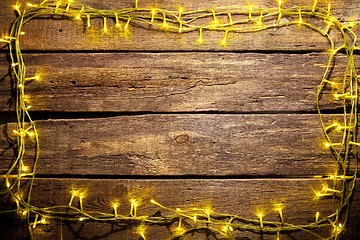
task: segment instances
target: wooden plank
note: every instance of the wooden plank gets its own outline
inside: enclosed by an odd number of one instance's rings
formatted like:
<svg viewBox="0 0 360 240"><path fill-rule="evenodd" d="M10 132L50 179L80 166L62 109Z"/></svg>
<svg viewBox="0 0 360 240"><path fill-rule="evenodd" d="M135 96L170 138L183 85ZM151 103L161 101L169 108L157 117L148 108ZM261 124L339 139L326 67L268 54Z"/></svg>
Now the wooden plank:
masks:
<svg viewBox="0 0 360 240"><path fill-rule="evenodd" d="M255 212L259 207L265 212L264 221L279 221L278 212L274 210L274 203L284 202L283 214L285 223L302 224L308 224L314 221L315 212L320 212L320 219L328 214L332 213L333 198L324 198L314 201L314 193L311 188L320 188L324 180L308 179L253 179L233 180L229 179L217 180L213 179L209 180L179 179L139 180L131 179L127 180L117 179L98 180L64 179L36 179L33 191L32 204L41 207L57 205L68 205L70 198L70 189L80 188L86 192L86 196L83 200L83 206L85 210L94 210L112 213L112 202L118 200L120 204L117 213L127 215L130 209L129 196L142 200L137 212L138 216L151 214L158 208L148 203L152 199L171 208L180 208L184 210L191 207L210 208L214 211L257 219ZM58 224L50 220L50 225L38 225L34 231L36 239L60 239L60 235L64 239L72 239L76 236L88 239L92 237L104 236L99 239L139 239L139 235L134 233L133 229L126 228L121 231L121 227L113 224L86 222L75 224L64 223L61 230ZM176 228L177 220L170 226L149 226L146 231L146 237L150 240L167 239L170 233L169 229ZM294 239L303 240L317 239L310 235L301 233L294 233L290 234L281 234L281 240ZM235 231L232 237L239 239L257 239L260 237L254 233L243 231ZM360 209L359 205L360 199L359 190L352 201L351 212L358 216ZM356 218L352 218L349 225L345 227L345 232L350 232L357 229ZM209 239L203 234L196 234L190 239ZM273 239L277 236L264 234L261 239ZM351 239L356 239L360 236L358 232L351 235ZM73 206L78 206L79 201L76 197L73 202ZM172 212L161 211L164 216ZM326 228L321 230L322 234L327 234ZM0 233L5 235L7 230Z"/></svg>
<svg viewBox="0 0 360 240"><path fill-rule="evenodd" d="M50 54L24 54L28 76L40 75L41 80L26 83L27 102L32 106L32 110L70 112L78 111L83 112L134 112L138 111L151 112L171 112L212 111L233 112L316 111L316 104L315 100L317 88L321 81L328 59L328 53L292 54L227 53L52 53ZM12 93L10 79L5 76L4 83L0 85L0 93L4 96L0 100L0 108L7 110L14 106L11 94ZM334 89L328 86L322 91L321 109L335 109L341 107L341 101L334 101L333 97ZM347 57L338 55L333 70L328 79L340 83L346 68ZM0 55L0 71L2 77L8 73L8 64L4 55Z"/></svg>
<svg viewBox="0 0 360 240"><path fill-rule="evenodd" d="M336 160L329 151L323 148L324 139L318 116L314 114L266 114L234 115L222 114L218 115L208 114L193 115L183 114L125 116L89 119L52 120L36 121L36 125L39 132L41 153L37 169L37 174L98 175L203 175L222 176L227 175L246 176L320 175L333 173ZM7 169L14 154L8 144L15 142L12 130L15 125L3 124L0 131L5 133L0 144L4 160L1 164L2 172ZM331 115L325 117L324 121L329 124L334 119L341 121L342 115ZM334 143L341 140L341 134L334 131L330 134ZM30 165L32 157L31 142L29 148L26 162Z"/></svg>
<svg viewBox="0 0 360 240"><path fill-rule="evenodd" d="M127 39L121 34L114 32L107 34L102 34L102 20L92 22L93 29L87 30L82 23L71 21L60 21L45 19L47 20L33 20L22 29L27 33L21 42L23 49L32 50L117 50L162 51L184 50L189 51L214 51L271 50L324 50L329 48L329 43L324 37L307 28L294 26L285 28L268 30L260 33L248 34L229 34L229 45L225 48L219 45L219 41L223 39L224 32L204 32L205 43L199 47L195 42L198 38L198 32L187 33L180 36L176 33L166 33L152 30L147 27L131 27L131 37ZM179 5L184 6L188 11L220 6L236 5L245 6L251 2L255 7L276 8L277 4L275 0L249 1L228 0L216 1L208 0L204 1L176 0L167 1L155 0L139 1L139 7L155 7L176 10ZM329 1L319 1L318 6L327 8L328 3L332 3L332 15L344 20L359 20L359 0L343 0ZM15 18L12 7L17 2L23 3L26 1L6 0L2 2L3 6L0 10L0 24L2 33L7 33L11 23ZM100 0L84 0L79 2L101 9L117 9L127 7L134 7L135 0L119 1L113 0L104 2ZM284 3L283 7L304 6L313 6L313 0L289 0ZM332 30L331 35L335 38L335 42L341 42L341 35ZM284 22L296 21L288 18L282 18ZM326 24L322 22L320 28L326 29ZM109 21L109 29L113 26L113 21ZM226 15L221 21L227 22ZM33 2L42 2L38 0Z"/></svg>

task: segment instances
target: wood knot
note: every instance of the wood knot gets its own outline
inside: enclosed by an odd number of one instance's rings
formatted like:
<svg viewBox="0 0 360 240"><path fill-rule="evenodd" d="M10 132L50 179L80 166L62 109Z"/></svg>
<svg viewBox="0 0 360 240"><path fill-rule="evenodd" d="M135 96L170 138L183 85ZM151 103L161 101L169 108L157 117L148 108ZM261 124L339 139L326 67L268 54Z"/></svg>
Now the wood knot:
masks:
<svg viewBox="0 0 360 240"><path fill-rule="evenodd" d="M188 142L189 142L190 138L187 134L183 134L178 136L175 138L176 143L178 143L182 144Z"/></svg>

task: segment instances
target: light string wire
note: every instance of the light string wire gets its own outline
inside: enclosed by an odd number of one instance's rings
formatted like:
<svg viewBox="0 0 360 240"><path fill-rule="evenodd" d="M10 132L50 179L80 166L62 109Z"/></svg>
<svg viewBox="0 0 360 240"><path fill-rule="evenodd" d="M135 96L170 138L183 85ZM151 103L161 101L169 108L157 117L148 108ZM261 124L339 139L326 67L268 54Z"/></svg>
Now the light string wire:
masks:
<svg viewBox="0 0 360 240"><path fill-rule="evenodd" d="M30 235L33 239L33 229L39 224L45 224L50 220L114 222L118 221L131 227L136 223L137 232L142 239L146 239L146 228L155 224L172 224L175 220L179 223L169 240L195 232L210 232L214 235L233 239L233 231L250 231L262 234L275 234L279 240L281 233L304 231L319 239L337 239L345 228L350 210L350 201L354 191L358 168L357 149L360 145L357 141L357 126L358 76L355 68L354 51L360 50L356 45L357 36L352 29L356 23L343 24L330 13L331 5L326 9L319 7L316 0L313 6L302 6L283 8L281 0L277 2L278 6L273 8L257 8L253 6L226 6L186 12L181 6L176 12L158 8L139 8L137 0L134 8L126 8L118 10L100 10L70 1L44 1L40 4L28 3L22 11L19 5L13 6L18 16L10 28L10 34L0 40L8 46L13 75L16 79L16 104L17 126L13 133L17 135L17 156L6 174L0 176L4 180L5 188L1 190L0 194L9 194L16 204L17 208L0 212L5 213L16 212L27 221ZM137 216L138 201L132 199L130 214L118 214L117 209L119 203L114 203L113 213L85 210L83 206L83 196L81 191L72 191L69 204L49 207L36 207L30 203L40 149L37 129L29 113L30 105L26 104L25 87L28 82L39 79L39 76L27 76L26 69L20 46L20 39L23 34L22 26L31 20L45 16L60 16L78 21L86 21L87 27L91 27L91 19L103 18L103 32L109 31L108 19L115 21L115 28L120 28L124 31L137 24L144 24L156 27L162 31L183 33L199 31L199 38L195 43L204 44L203 31L213 31L224 32L224 38L218 43L227 47L229 33L238 33L259 32L267 29L284 27L293 25L306 27L316 31L326 38L330 42L329 59L321 81L317 89L316 98L317 110L325 139L324 147L333 153L337 161L335 174L320 176L309 176L333 181L331 188L324 182L321 190L315 190L315 198L332 197L335 212L327 216L319 216L319 212L315 212L315 221L304 225L297 225L286 222L283 217L283 206L277 208L280 218L279 222L264 221L264 212L256 213L257 219L219 213L212 210L201 208L175 209L167 207L153 200L149 202L159 208L154 214ZM334 90L334 100L343 102L343 114L342 125L338 120L328 125L323 119L320 103L323 90L330 85ZM348 59L342 82L329 79L334 58L339 51L345 53ZM26 145L28 138L35 144L34 160L30 171L24 160ZM339 30L344 42L337 48L329 33L333 27ZM328 236L321 236L313 230L327 226L332 229ZM334 129L341 133L341 142L333 142L330 134ZM319 27L307 22L308 18L324 21L325 26ZM26 196L24 198L23 182L30 180ZM210 24L200 25L195 22L202 19L211 20ZM351 162L355 166L353 175L348 170ZM72 205L77 198L80 203L80 209ZM229 18L225 24L218 19L225 16ZM171 213L167 215L156 214L162 210ZM281 18L296 19L292 21L281 22ZM248 16L239 20L234 20L234 16Z"/></svg>

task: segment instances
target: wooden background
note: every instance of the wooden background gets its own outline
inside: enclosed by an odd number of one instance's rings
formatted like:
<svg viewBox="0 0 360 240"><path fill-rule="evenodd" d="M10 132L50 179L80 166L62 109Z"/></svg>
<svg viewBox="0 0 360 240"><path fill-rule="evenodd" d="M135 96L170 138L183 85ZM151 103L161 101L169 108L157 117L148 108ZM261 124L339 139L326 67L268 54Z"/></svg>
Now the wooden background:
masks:
<svg viewBox="0 0 360 240"><path fill-rule="evenodd" d="M23 28L26 34L20 41L29 75L40 74L41 80L26 85L27 100L32 106L31 113L39 130L41 151L32 203L41 206L69 203L71 185L87 188L87 196L84 200L84 208L112 212L110 202L116 198L121 200L119 212L124 214L129 211L128 193L138 192L144 199L138 214L146 214L155 209L146 202L151 198L171 207L210 206L219 212L236 214L256 219L254 212L259 206L267 211L264 220L277 220L278 216L272 209L272 202L285 202L284 215L285 221L297 224L305 224L313 220L317 210L322 215L332 212L332 199L313 200L314 194L311 188L321 188L321 180L301 176L331 174L335 158L321 148L323 136L315 104L316 89L326 66L328 54L324 52L329 46L325 38L303 27L274 29L254 34L231 35L227 48L217 45L223 34L204 32L205 44L196 46L197 32L182 35L131 27L131 36L128 40L121 36L111 35L96 36L75 22L49 19L32 21ZM0 53L0 133L0 172L5 173L12 160L14 137L11 133L15 119L12 85L6 51L4 47ZM140 239L133 231L108 224L62 224L54 222L35 228L36 239ZM248 3L236 0L205 0L201 1L179 0L139 0L139 7L157 6L174 11L180 5L189 10ZM332 3L333 14L344 21L359 20L360 0L338 0ZM358 185L351 207L350 224L346 226L344 239L360 239L360 190ZM11 6L15 4L16 0L3 0L0 4L0 32L6 34L15 16ZM326 110L325 122L341 118L340 105L332 101L330 89L325 89L321 104L322 109ZM99 9L115 9L134 6L134 0L84 0L80 2ZM27 230L6 219L1 224L0 239L23 239ZM168 238L168 229L152 227L147 234L149 239ZM346 63L346 57L339 53L332 77L341 77ZM274 235L259 235L248 232L237 232L238 239L276 239ZM288 0L284 6L313 5L311 0ZM313 239L310 235L296 234L281 235L281 239ZM253 2L258 7L275 7L275 0L264 0ZM319 1L319 5L324 7L331 1ZM203 234L190 239L207 239ZM333 34L337 42L342 40Z"/></svg>

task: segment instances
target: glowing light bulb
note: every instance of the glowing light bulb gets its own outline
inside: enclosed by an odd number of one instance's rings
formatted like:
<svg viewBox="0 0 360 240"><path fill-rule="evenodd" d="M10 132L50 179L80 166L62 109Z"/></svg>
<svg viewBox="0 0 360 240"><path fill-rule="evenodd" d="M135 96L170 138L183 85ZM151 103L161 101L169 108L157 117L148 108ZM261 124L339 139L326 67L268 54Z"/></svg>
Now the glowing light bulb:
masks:
<svg viewBox="0 0 360 240"><path fill-rule="evenodd" d="M299 8L298 11L299 19L298 23L301 24L303 23L301 12L301 8Z"/></svg>
<svg viewBox="0 0 360 240"><path fill-rule="evenodd" d="M230 30L226 30L225 32L225 36L224 37L219 43L221 45L225 47L226 47L228 42L227 41L228 31Z"/></svg>
<svg viewBox="0 0 360 240"><path fill-rule="evenodd" d="M231 15L231 13L228 13L229 23L231 25L233 25L233 21Z"/></svg>
<svg viewBox="0 0 360 240"><path fill-rule="evenodd" d="M259 219L260 223L260 227L263 228L263 219L262 221L263 217L263 213L259 212L258 214L257 212L257 215Z"/></svg>
<svg viewBox="0 0 360 240"><path fill-rule="evenodd" d="M180 208L176 208L176 211L179 212L182 210Z"/></svg>
<svg viewBox="0 0 360 240"><path fill-rule="evenodd" d="M202 28L199 28L199 37L197 41L197 42L200 46L204 41L202 37Z"/></svg>
<svg viewBox="0 0 360 240"><path fill-rule="evenodd" d="M315 222L317 225L319 217L320 213L318 212L316 212L315 218Z"/></svg>
<svg viewBox="0 0 360 240"><path fill-rule="evenodd" d="M91 25L90 16L91 15L87 14L87 27L90 27Z"/></svg>
<svg viewBox="0 0 360 240"><path fill-rule="evenodd" d="M117 218L117 211L118 205L119 204L115 203L113 205L115 218Z"/></svg>
<svg viewBox="0 0 360 240"><path fill-rule="evenodd" d="M154 18L156 14L156 9L152 9L151 14L152 14L151 19L151 23L154 23Z"/></svg>
<svg viewBox="0 0 360 240"><path fill-rule="evenodd" d="M105 17L103 17L103 26L104 24L103 31L106 32L107 32L107 18Z"/></svg>
<svg viewBox="0 0 360 240"><path fill-rule="evenodd" d="M85 218L81 217L80 216L79 221L83 221L84 219Z"/></svg>
<svg viewBox="0 0 360 240"><path fill-rule="evenodd" d="M18 88L23 88L24 86L24 85L20 83L18 86Z"/></svg>
<svg viewBox="0 0 360 240"><path fill-rule="evenodd" d="M83 195L80 195L79 198L80 206L80 210L83 210Z"/></svg>
<svg viewBox="0 0 360 240"><path fill-rule="evenodd" d="M17 14L20 14L20 5L17 5L17 4L13 6L14 10L15 10L19 13Z"/></svg>
<svg viewBox="0 0 360 240"><path fill-rule="evenodd" d="M40 224L46 224L47 223L46 218L43 217L40 222L42 223Z"/></svg>
<svg viewBox="0 0 360 240"><path fill-rule="evenodd" d="M7 177L6 179L6 184L7 188L11 188L9 187L11 186L9 181Z"/></svg>
<svg viewBox="0 0 360 240"><path fill-rule="evenodd" d="M30 3L27 3L28 8L29 7L33 7L34 5Z"/></svg>
<svg viewBox="0 0 360 240"><path fill-rule="evenodd" d="M219 24L219 22L217 18L216 17L215 11L216 10L212 9L213 20L210 24L210 25L214 25L215 26Z"/></svg>
<svg viewBox="0 0 360 240"><path fill-rule="evenodd" d="M126 31L128 29L131 19L130 16L124 28Z"/></svg>
<svg viewBox="0 0 360 240"><path fill-rule="evenodd" d="M249 11L249 13L248 18L251 19L252 18L252 14L253 6L252 5L248 5Z"/></svg>
<svg viewBox="0 0 360 240"><path fill-rule="evenodd" d="M262 21L263 14L263 10L262 9L259 17L259 20L257 21L257 25L259 25L259 26L263 24Z"/></svg>
<svg viewBox="0 0 360 240"><path fill-rule="evenodd" d="M357 27L356 26L355 22L350 22L348 25L348 27L355 28L353 27Z"/></svg>
<svg viewBox="0 0 360 240"><path fill-rule="evenodd" d="M196 213L193 217L193 220L195 224L197 221L197 216Z"/></svg>

